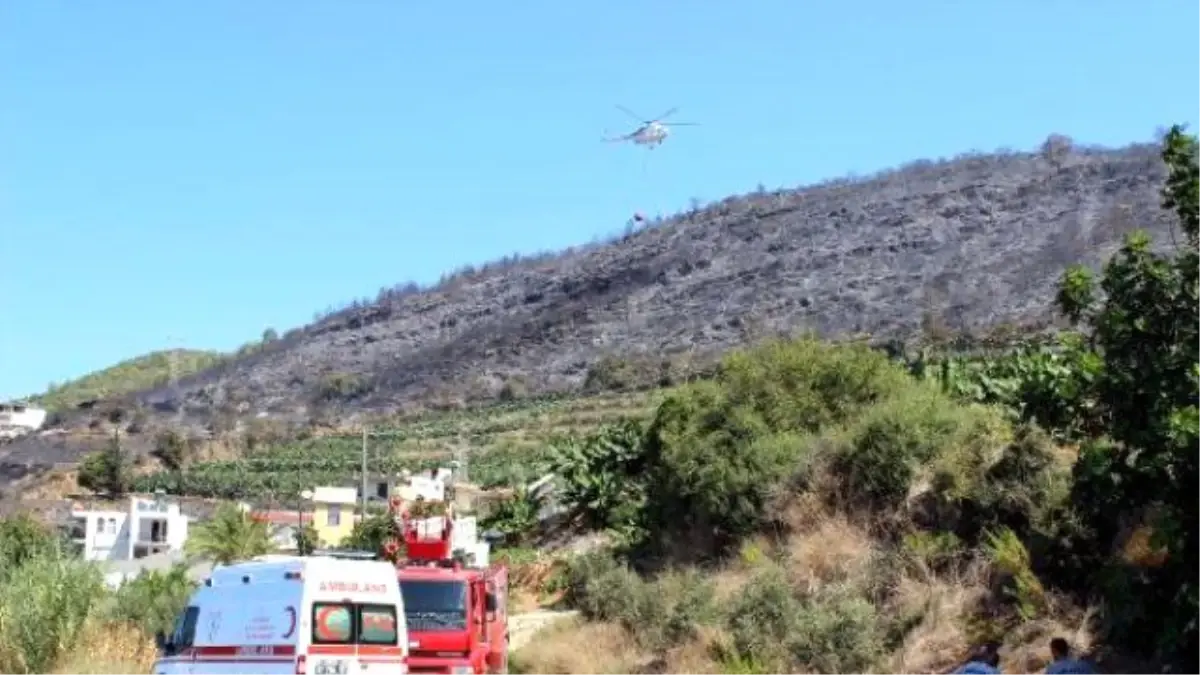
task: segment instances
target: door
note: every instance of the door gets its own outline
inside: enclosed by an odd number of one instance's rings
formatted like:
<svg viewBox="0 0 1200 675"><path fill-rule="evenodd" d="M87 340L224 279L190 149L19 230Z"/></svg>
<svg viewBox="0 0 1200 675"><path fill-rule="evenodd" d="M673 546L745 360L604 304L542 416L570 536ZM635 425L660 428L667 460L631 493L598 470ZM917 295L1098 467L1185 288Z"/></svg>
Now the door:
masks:
<svg viewBox="0 0 1200 675"><path fill-rule="evenodd" d="M398 674L406 672L404 655L408 652L406 638L400 634L397 608L395 604L365 604L358 605L358 614L359 618L357 636L358 666L354 672L370 675Z"/></svg>
<svg viewBox="0 0 1200 675"><path fill-rule="evenodd" d="M484 604L485 612L484 616L489 644L487 655L488 673L508 673L508 637L506 604L507 598L507 570L502 568L494 571L487 583Z"/></svg>
<svg viewBox="0 0 1200 675"><path fill-rule="evenodd" d="M337 602L315 602L313 606L311 643L306 661L310 673L328 673L332 675L391 675L405 672L405 654L408 647L401 643L396 604Z"/></svg>

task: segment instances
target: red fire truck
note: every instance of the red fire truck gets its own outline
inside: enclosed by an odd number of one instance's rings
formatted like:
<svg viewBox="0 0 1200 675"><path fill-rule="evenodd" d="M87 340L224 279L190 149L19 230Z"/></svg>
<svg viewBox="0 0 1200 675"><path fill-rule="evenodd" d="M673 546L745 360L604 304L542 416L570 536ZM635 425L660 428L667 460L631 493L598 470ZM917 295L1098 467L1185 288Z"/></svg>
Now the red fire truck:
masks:
<svg viewBox="0 0 1200 675"><path fill-rule="evenodd" d="M455 528L473 530L473 523L456 522L452 507L445 502L428 502L405 505L400 499L393 499L388 506L397 533L384 544L384 556L395 562L405 606L409 645L409 673L508 673L507 595L508 569L502 565L479 564L477 556L455 556ZM486 545L481 554L486 558Z"/></svg>

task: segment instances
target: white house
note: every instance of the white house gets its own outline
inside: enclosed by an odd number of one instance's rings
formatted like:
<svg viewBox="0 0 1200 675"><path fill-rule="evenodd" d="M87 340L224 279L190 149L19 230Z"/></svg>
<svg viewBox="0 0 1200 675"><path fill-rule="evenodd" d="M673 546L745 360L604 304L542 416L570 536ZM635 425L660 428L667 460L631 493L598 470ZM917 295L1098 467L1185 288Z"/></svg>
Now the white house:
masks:
<svg viewBox="0 0 1200 675"><path fill-rule="evenodd" d="M189 518L181 513L179 505L155 499L131 497L126 511L72 510L70 533L73 543L80 547L84 560L126 560L139 559L155 554L182 550L188 535Z"/></svg>
<svg viewBox="0 0 1200 675"><path fill-rule="evenodd" d="M368 492L367 497L368 501L386 501L390 497L396 495L398 491L408 489L412 484L413 474L409 471L402 471L395 474L369 474L367 484ZM455 468L442 467L431 471L418 473L422 486L427 486L436 481L448 485L454 481ZM360 482L355 481L354 485L356 497L362 498L362 487Z"/></svg>
<svg viewBox="0 0 1200 675"><path fill-rule="evenodd" d="M44 423L47 416L47 410L19 402L0 403L0 439L12 439L39 430Z"/></svg>

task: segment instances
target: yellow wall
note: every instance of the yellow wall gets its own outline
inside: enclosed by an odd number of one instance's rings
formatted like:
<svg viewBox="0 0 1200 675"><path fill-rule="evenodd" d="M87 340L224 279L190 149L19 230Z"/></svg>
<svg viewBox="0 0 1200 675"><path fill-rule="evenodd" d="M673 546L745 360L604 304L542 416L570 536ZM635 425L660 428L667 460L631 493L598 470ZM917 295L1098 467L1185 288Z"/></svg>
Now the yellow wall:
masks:
<svg viewBox="0 0 1200 675"><path fill-rule="evenodd" d="M350 505L334 505L318 502L313 506L313 526L323 546L338 546L347 535L352 531L354 522L354 507ZM340 512L340 522L334 526L329 523L330 507L336 507Z"/></svg>

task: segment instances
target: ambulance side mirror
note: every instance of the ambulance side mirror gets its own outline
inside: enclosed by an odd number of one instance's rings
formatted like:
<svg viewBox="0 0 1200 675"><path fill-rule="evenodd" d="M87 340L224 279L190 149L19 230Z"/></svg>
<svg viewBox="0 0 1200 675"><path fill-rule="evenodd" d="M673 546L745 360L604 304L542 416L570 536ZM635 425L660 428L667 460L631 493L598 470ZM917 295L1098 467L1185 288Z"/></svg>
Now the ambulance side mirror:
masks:
<svg viewBox="0 0 1200 675"><path fill-rule="evenodd" d="M160 630L155 633L155 642L158 649L164 653L168 652L170 648L170 644L166 635L163 631Z"/></svg>

